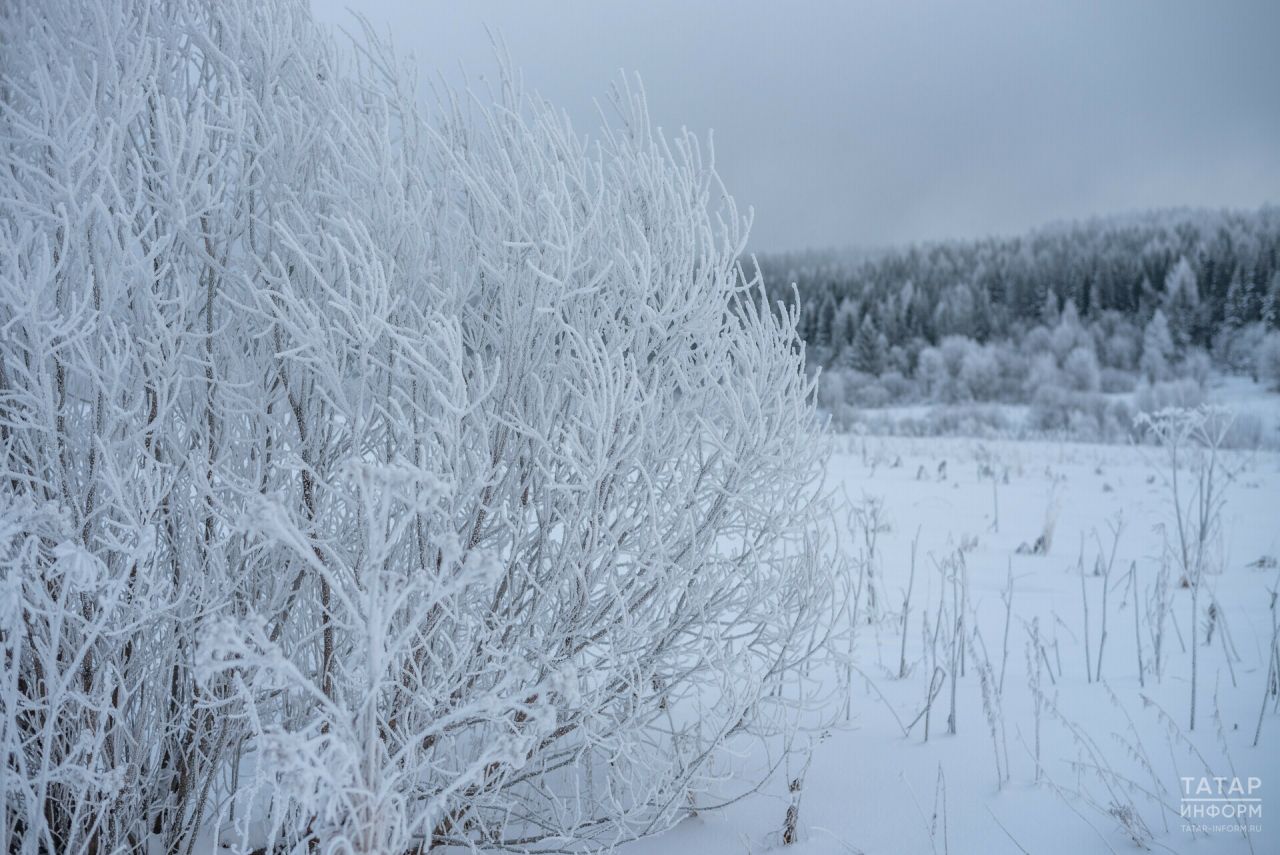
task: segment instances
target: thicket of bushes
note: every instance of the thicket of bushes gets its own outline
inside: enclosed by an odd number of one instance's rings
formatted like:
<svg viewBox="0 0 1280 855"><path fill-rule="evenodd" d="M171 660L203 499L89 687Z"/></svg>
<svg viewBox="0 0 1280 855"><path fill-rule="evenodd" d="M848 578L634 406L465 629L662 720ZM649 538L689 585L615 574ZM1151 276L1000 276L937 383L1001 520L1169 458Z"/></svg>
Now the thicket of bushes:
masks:
<svg viewBox="0 0 1280 855"><path fill-rule="evenodd" d="M0 844L13 855L219 851L396 854L436 850L603 851L729 801L758 781L724 778L723 753L759 739L785 753L798 726L836 713L818 684L843 646L848 577L823 543L825 443L791 316L773 317L737 272L746 227L697 138L652 130L641 91L616 88L617 124L589 140L504 73L489 96L446 92L426 105L395 57L370 37L347 49L313 22L305 0L109 0L0 3L0 559Z"/></svg>

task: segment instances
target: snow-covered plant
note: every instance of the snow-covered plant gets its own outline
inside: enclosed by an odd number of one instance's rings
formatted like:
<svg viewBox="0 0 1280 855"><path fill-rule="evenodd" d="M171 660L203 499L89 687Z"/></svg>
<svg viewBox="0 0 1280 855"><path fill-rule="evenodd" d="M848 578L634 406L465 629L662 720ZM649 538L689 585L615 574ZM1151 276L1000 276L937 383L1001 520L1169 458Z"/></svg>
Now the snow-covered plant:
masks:
<svg viewBox="0 0 1280 855"><path fill-rule="evenodd" d="M370 38L339 52L297 0L104 0L91 4L12 3L0 11L0 471L4 481L0 551L4 837L11 852L181 851L210 830L257 846L314 842L333 852L395 852L442 843L528 850L602 846L667 827L701 790L700 811L735 794L716 780L711 761L728 737L775 733L812 699L800 666L824 654L845 598L812 533L825 453L792 313L770 311L739 263L746 226L695 137L655 134L639 90L618 88L619 125L588 141L506 75L488 97L444 98L428 111L392 55Z"/></svg>
<svg viewBox="0 0 1280 855"><path fill-rule="evenodd" d="M1261 341L1254 355L1254 373L1258 380L1272 390L1280 390L1280 332L1269 332Z"/></svg>
<svg viewBox="0 0 1280 855"><path fill-rule="evenodd" d="M1163 474L1173 512L1173 543L1165 545L1181 575L1179 585L1191 589L1191 664L1189 729L1194 731L1196 722L1199 633L1201 591L1205 573L1212 570L1221 535L1221 524L1226 486L1236 473L1223 448L1233 420L1230 412L1217 407L1200 407L1195 409L1168 408L1139 418L1138 423L1165 451L1167 469Z"/></svg>

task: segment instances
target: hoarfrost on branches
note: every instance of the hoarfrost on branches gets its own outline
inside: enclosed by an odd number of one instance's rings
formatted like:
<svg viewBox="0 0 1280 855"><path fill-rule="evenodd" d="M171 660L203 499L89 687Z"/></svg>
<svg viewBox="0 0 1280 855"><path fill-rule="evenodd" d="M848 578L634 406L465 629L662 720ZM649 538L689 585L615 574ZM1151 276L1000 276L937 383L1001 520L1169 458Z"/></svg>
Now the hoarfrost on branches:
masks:
<svg viewBox="0 0 1280 855"><path fill-rule="evenodd" d="M295 0L49 3L17 2L0 11L0 460L0 586L4 591L0 725L6 841L11 852L186 851L202 833L257 846L317 842L333 851L394 852L439 842L540 850L601 846L662 829L691 808L731 797L709 764L729 735L785 732L814 698L801 666L825 654L845 598L812 523L824 506L815 482L825 455L792 313L771 311L739 264L746 226L696 137L654 133L639 89L616 89L620 124L589 141L505 74L488 97L446 95L427 110L392 54L366 33L357 51L340 52Z"/></svg>

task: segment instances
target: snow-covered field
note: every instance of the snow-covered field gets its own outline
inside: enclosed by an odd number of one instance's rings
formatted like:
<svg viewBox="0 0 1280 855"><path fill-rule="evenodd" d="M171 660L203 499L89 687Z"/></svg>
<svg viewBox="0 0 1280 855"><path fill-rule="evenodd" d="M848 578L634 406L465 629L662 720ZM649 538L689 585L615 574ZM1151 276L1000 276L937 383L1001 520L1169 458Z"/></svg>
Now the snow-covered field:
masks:
<svg viewBox="0 0 1280 855"><path fill-rule="evenodd" d="M1176 539L1165 456L1156 448L1029 442L860 437L843 439L829 469L832 485L865 511L877 500L884 525L870 557L861 531L845 542L873 574L861 598L850 718L813 739L812 757L799 792L797 852L938 853L1065 853L1155 850L1179 852L1280 852L1280 795L1280 717L1267 690L1280 546L1280 454L1261 452L1229 456L1221 529L1201 595L1195 730L1190 730L1192 599L1165 551ZM667 834L628 846L628 853L742 853L779 848L795 767L777 772L767 788L721 812L698 815ZM957 598L970 626L955 698L956 734L948 734L954 649L948 642ZM1200 818L1194 823L1251 827L1252 831L1189 828L1183 804L1213 811L1227 805L1260 812L1241 820ZM1154 665L1157 581L1164 563L1170 582L1160 675ZM906 634L906 677L899 677L903 604L911 573L912 540L919 537ZM1057 514L1048 554L1018 552L1034 543ZM1012 605L1005 662L1005 593L1012 573ZM923 712L932 680L934 695L926 736ZM1231 780L1251 790L1240 803ZM941 609L943 629L936 645L931 642ZM871 586L879 602L870 614Z"/></svg>

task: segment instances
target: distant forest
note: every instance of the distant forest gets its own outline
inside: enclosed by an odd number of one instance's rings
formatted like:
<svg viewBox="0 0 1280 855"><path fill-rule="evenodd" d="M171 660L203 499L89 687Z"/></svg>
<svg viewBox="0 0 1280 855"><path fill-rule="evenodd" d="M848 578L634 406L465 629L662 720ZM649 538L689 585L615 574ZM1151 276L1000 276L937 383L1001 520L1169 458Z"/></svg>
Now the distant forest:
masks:
<svg viewBox="0 0 1280 855"><path fill-rule="evenodd" d="M771 304L801 305L800 332L806 343L808 364L825 368L820 398L833 413L846 405L861 409L907 402L1005 402L1034 404L1044 428L1073 417L1071 410L1093 411L1100 431L1113 419L1121 427L1132 418L1133 400L1115 401L1116 396L1144 394L1138 408L1164 403L1195 403L1211 368L1280 383L1280 207L1267 206L1255 211L1168 210L1043 228L1019 237L933 243L862 256L817 252L764 255L758 261Z"/></svg>

